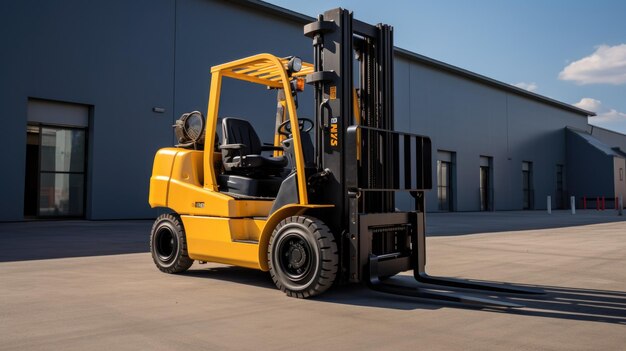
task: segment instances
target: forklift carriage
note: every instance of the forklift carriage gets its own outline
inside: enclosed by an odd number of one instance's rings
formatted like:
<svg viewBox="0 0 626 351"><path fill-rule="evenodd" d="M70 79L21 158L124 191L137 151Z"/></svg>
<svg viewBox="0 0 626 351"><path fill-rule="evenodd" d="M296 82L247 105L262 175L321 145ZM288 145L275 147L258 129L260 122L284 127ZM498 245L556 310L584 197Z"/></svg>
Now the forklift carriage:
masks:
<svg viewBox="0 0 626 351"><path fill-rule="evenodd" d="M373 26L354 19L350 11L334 8L304 27L304 34L313 39L314 61L306 64L296 57L279 58L269 54L260 54L213 67L206 122L198 111L183 115L175 125L179 146L159 150L156 155L150 185L150 206L167 208L172 211L156 219L150 238L151 252L157 268L168 273L179 273L188 269L195 260L216 262L269 271L278 288L290 296L307 297L322 293L335 283L364 282L377 291L425 298L502 307L518 307L511 303L448 292L438 292L381 281L401 272L413 270L415 279L422 283L509 293L536 293L535 291L496 284L481 284L465 281L431 277L426 274L425 223L424 191L432 187L431 144L429 137L394 131L393 88L393 29L383 24ZM238 79L277 90L277 109L273 144L263 144L248 121L230 117L221 118L222 142L218 143L217 136L221 83L224 78ZM305 81L314 86L315 120L297 117L297 96ZM412 200L403 212L396 208L396 195L407 192Z"/></svg>

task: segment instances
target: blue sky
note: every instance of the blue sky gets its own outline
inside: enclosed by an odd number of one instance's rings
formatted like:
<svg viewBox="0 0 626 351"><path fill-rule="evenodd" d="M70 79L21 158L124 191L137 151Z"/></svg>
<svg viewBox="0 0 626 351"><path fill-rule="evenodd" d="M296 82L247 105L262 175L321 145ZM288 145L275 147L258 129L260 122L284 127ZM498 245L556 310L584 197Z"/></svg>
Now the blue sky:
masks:
<svg viewBox="0 0 626 351"><path fill-rule="evenodd" d="M600 116L590 118L590 123L626 134L626 1L612 0L579 1L553 0L498 1L494 0L455 1L417 0L360 1L354 0L337 1L321 0L267 0L271 3L312 16L335 7L342 7L354 11L356 18L372 23L383 22L394 26L395 45L403 48L540 94L596 112Z"/></svg>

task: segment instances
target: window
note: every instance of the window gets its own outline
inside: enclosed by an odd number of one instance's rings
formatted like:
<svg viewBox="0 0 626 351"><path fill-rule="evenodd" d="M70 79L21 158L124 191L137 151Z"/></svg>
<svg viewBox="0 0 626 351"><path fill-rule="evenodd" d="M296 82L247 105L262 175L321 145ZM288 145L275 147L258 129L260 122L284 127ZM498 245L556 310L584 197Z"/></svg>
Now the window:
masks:
<svg viewBox="0 0 626 351"><path fill-rule="evenodd" d="M482 211L488 211L493 210L493 200L492 177L492 157L484 156L480 156L480 172L479 179L480 209Z"/></svg>
<svg viewBox="0 0 626 351"><path fill-rule="evenodd" d="M85 210L85 200L87 129L89 114L89 106L83 105L36 99L28 99L26 133L27 131L24 207L24 217L83 217Z"/></svg>
<svg viewBox="0 0 626 351"><path fill-rule="evenodd" d="M446 151L438 151L437 170L438 209L441 211L453 211L454 173L454 165L455 153Z"/></svg>
<svg viewBox="0 0 626 351"><path fill-rule="evenodd" d="M565 199L564 184L564 166L557 163L556 168L556 209L563 209L566 201Z"/></svg>
<svg viewBox="0 0 626 351"><path fill-rule="evenodd" d="M522 164L522 180L523 202L523 209L526 210L533 209L534 204L533 203L532 174L532 162L523 161Z"/></svg>
<svg viewBox="0 0 626 351"><path fill-rule="evenodd" d="M27 130L27 160L26 175L25 216L52 217L79 217L84 215L85 156L85 145L86 133L84 129L65 128L39 125L28 125Z"/></svg>

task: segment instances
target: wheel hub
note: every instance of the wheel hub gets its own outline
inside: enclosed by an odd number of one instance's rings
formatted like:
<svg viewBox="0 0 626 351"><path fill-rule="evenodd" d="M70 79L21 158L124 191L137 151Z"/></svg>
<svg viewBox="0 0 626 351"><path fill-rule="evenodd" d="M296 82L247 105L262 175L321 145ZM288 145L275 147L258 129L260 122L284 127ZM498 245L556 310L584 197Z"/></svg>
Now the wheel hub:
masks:
<svg viewBox="0 0 626 351"><path fill-rule="evenodd" d="M155 238L156 242L156 253L159 259L164 262L168 262L175 256L177 243L176 243L173 232L167 228L161 228L157 233Z"/></svg>
<svg viewBox="0 0 626 351"><path fill-rule="evenodd" d="M292 234L286 237L284 241L280 244L280 266L289 279L296 281L305 278L311 269L312 250L309 244L300 235Z"/></svg>
<svg viewBox="0 0 626 351"><path fill-rule="evenodd" d="M303 247L301 243L290 243L290 247L287 253L289 260L289 264L293 269L298 269L305 265L307 260L307 256L305 248Z"/></svg>

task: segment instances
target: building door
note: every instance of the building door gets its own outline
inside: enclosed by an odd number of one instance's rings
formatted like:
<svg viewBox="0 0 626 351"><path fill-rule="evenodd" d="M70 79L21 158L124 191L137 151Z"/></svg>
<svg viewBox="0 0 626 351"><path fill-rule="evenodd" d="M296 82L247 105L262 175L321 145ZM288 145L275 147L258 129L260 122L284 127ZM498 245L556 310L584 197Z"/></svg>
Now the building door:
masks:
<svg viewBox="0 0 626 351"><path fill-rule="evenodd" d="M51 217L55 218L66 217L84 217L85 211L85 194L87 134L86 124L88 108L80 106L77 110L73 105L35 100L29 102L29 112L27 130L26 163L25 176L24 211L24 217ZM65 125L56 125L42 122L55 122L54 118L59 119ZM79 112L82 117L76 121L73 115ZM68 122L78 122L79 126L68 126ZM64 117L57 117L60 112ZM85 123L81 122L84 116Z"/></svg>
<svg viewBox="0 0 626 351"><path fill-rule="evenodd" d="M454 163L454 153L445 151L438 151L437 172L438 209L441 211L453 211L454 209L453 205Z"/></svg>
<svg viewBox="0 0 626 351"><path fill-rule="evenodd" d="M491 169L492 157L480 156L480 185L479 189L480 197L480 211L489 211L493 210L493 195L491 183L492 182Z"/></svg>
<svg viewBox="0 0 626 351"><path fill-rule="evenodd" d="M526 210L533 209L534 203L533 205L532 172L532 162L522 162L522 179L523 201L523 209Z"/></svg>
<svg viewBox="0 0 626 351"><path fill-rule="evenodd" d="M563 165L556 165L556 209L564 209L565 199L564 187L563 170Z"/></svg>

